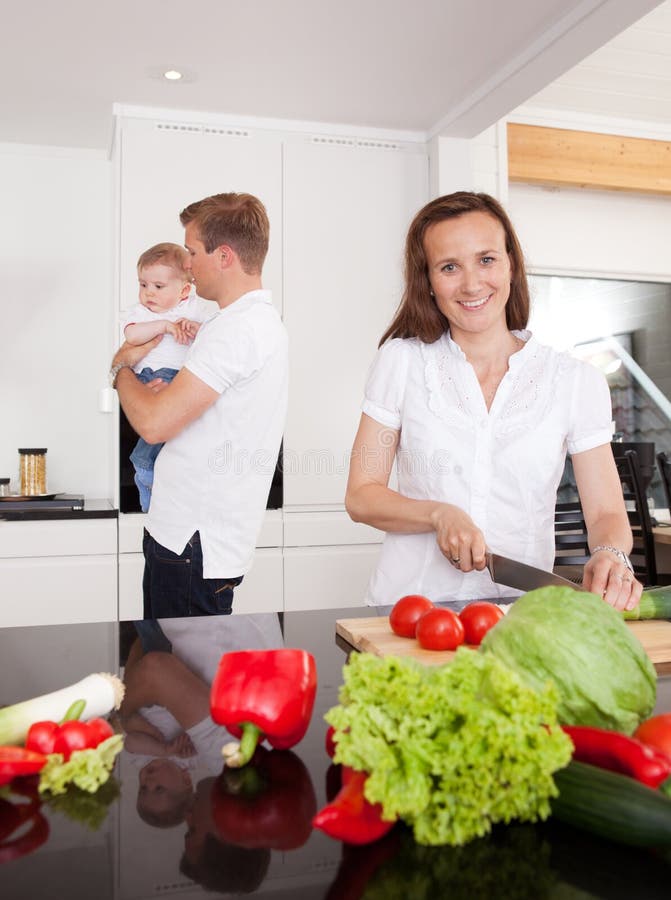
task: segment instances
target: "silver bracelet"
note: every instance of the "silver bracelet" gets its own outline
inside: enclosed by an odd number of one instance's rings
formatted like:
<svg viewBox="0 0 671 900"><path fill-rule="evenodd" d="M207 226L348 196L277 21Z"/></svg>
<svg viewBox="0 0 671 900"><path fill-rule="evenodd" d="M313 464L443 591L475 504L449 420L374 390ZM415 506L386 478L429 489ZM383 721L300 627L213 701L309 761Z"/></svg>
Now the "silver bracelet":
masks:
<svg viewBox="0 0 671 900"><path fill-rule="evenodd" d="M592 555L600 551L607 551L613 554L626 566L629 571L633 572L633 566L628 556L621 549L606 545L600 545L591 550Z"/></svg>

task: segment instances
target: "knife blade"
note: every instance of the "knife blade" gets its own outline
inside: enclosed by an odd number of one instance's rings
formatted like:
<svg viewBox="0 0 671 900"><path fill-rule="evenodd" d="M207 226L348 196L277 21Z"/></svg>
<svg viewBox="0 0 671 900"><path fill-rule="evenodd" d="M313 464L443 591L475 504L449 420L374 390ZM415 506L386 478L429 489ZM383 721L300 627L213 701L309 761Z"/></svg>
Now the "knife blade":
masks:
<svg viewBox="0 0 671 900"><path fill-rule="evenodd" d="M580 585L552 573L506 557L498 554L488 552L486 555L487 567L494 582L498 583L524 591L530 591L540 587L551 586L569 587L578 591L583 590Z"/></svg>

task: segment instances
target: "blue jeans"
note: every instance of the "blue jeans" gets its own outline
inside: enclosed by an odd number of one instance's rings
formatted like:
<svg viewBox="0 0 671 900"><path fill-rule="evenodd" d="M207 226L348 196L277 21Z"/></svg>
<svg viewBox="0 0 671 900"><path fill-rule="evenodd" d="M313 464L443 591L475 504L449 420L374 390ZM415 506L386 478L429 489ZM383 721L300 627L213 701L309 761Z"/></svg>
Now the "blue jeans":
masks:
<svg viewBox="0 0 671 900"><path fill-rule="evenodd" d="M145 530L143 542L145 565L143 580L144 619L231 614L234 588L242 582L243 576L225 578L203 579L202 551L199 532L195 532L181 554L176 554L161 545Z"/></svg>
<svg viewBox="0 0 671 900"><path fill-rule="evenodd" d="M150 502L154 471L154 463L164 443L149 444L143 438L139 438L130 456L130 460L135 470L134 480L139 492L141 511L147 512ZM178 370L170 368L161 368L155 371L147 367L142 369L140 373L136 373L136 377L145 384L156 378L168 383L172 381Z"/></svg>

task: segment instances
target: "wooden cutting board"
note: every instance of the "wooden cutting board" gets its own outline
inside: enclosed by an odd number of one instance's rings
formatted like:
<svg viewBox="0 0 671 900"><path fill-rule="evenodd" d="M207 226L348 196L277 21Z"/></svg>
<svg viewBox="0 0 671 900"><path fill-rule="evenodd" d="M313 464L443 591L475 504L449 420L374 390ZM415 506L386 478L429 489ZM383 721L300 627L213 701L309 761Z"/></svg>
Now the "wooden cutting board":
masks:
<svg viewBox="0 0 671 900"><path fill-rule="evenodd" d="M450 651L431 651L422 649L416 640L397 636L391 630L388 617L375 616L366 618L341 619L336 621L336 634L356 650L368 652L381 657L390 655L411 657L427 665L443 665L455 655ZM628 626L638 638L654 665L658 675L671 674L671 621L652 620L628 622Z"/></svg>

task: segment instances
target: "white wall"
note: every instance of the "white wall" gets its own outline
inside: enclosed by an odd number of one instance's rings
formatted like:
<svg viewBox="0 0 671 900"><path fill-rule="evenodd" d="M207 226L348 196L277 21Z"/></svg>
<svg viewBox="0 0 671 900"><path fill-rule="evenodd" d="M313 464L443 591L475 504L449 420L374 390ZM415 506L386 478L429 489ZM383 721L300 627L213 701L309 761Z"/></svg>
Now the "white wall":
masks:
<svg viewBox="0 0 671 900"><path fill-rule="evenodd" d="M668 248L671 231L671 198L667 197L626 192L549 188L520 184L510 184L507 209L517 230L530 269L535 272L584 275L663 282L671 281L671 253Z"/></svg>
<svg viewBox="0 0 671 900"><path fill-rule="evenodd" d="M0 428L0 476L11 476L15 489L18 472L18 447L47 447L48 488L53 491L87 494L90 498L110 496L109 476L113 417L98 411L98 390L105 382L110 356L112 273L112 172L110 163L102 154L0 144L0 195L3 204L0 225L0 268L4 274L2 352L0 356L0 395L2 399L2 424Z"/></svg>

